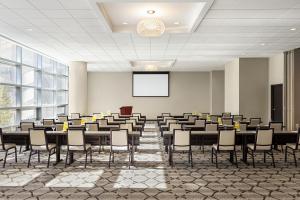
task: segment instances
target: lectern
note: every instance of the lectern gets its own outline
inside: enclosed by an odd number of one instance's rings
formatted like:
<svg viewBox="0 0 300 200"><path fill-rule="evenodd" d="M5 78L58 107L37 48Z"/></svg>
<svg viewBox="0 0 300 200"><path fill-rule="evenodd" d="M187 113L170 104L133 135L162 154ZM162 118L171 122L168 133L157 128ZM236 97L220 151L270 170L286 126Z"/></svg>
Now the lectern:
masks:
<svg viewBox="0 0 300 200"><path fill-rule="evenodd" d="M123 115L132 115L132 108L134 107L130 106L122 106L120 109L120 114Z"/></svg>

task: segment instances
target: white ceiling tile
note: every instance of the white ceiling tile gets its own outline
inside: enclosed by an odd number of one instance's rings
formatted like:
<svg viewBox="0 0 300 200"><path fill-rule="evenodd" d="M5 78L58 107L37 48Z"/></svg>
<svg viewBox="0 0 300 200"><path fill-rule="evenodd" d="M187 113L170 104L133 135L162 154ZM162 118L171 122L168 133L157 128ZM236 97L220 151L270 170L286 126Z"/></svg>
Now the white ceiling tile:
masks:
<svg viewBox="0 0 300 200"><path fill-rule="evenodd" d="M59 0L54 0L48 1L50 0L26 0L29 2L35 7L38 9L63 9L63 8L59 2L57 1ZM69 1L72 2L74 1Z"/></svg>
<svg viewBox="0 0 300 200"><path fill-rule="evenodd" d="M42 11L47 17L52 18L64 18L64 19L68 18L72 18L72 16L70 14L69 15L67 11L63 10L42 10Z"/></svg>
<svg viewBox="0 0 300 200"><path fill-rule="evenodd" d="M59 0L61 4L62 4L65 9L91 9L90 5L89 4L88 0Z"/></svg>
<svg viewBox="0 0 300 200"><path fill-rule="evenodd" d="M33 9L33 7L25 0L0 0L0 4L1 4L6 7L16 9Z"/></svg>
<svg viewBox="0 0 300 200"><path fill-rule="evenodd" d="M83 10L79 9L81 10L68 10L68 11L74 18L81 19L95 19L97 18L97 14L93 11L89 10Z"/></svg>

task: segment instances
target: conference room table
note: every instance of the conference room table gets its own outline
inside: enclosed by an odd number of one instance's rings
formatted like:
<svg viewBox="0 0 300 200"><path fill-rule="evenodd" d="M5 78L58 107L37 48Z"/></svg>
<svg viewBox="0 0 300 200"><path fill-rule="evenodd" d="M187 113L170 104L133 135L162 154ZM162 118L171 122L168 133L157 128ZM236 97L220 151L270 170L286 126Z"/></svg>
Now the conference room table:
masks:
<svg viewBox="0 0 300 200"><path fill-rule="evenodd" d="M47 132L46 130L47 138L49 143L55 143L57 147L56 152L56 160L55 164L58 164L61 160L61 147L67 145L67 136L68 132L66 131L53 131L48 130ZM109 131L85 131L85 137L86 143L94 145L110 145L109 141L111 132ZM15 131L3 132L3 137L5 142L8 143L15 143L18 145L28 145L29 143L29 131L23 131L17 130ZM138 146L140 142L139 143L140 136L140 132L130 132L128 133L128 137L129 143L133 146ZM71 152L70 157L70 163L74 162L73 161L73 155ZM134 160L134 158L132 154L132 163ZM104 141L104 143L102 142L100 141Z"/></svg>
<svg viewBox="0 0 300 200"><path fill-rule="evenodd" d="M191 145L197 145L195 146L205 145L209 145L216 144L218 139L218 131L191 131ZM242 149L242 158L241 160L246 163L247 163L247 154L248 150L247 145L251 143L254 143L256 131L252 130L248 130L246 131L237 131L236 134L236 145L241 145ZM283 145L287 143L295 143L296 141L297 136L298 132L297 131L293 131L281 130L283 131L274 132L273 143L275 145ZM164 132L163 136L165 149L168 152L173 142L173 133L171 132ZM230 157L230 161L233 161L233 157L231 153Z"/></svg>

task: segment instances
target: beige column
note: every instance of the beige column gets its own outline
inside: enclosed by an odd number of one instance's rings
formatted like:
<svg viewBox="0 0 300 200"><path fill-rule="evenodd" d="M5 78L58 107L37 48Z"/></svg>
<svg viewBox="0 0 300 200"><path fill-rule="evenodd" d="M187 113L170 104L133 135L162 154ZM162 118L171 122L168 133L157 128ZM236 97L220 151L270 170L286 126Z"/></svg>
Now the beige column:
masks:
<svg viewBox="0 0 300 200"><path fill-rule="evenodd" d="M87 63L85 62L78 61L74 62L69 63L69 113L76 113L87 114Z"/></svg>

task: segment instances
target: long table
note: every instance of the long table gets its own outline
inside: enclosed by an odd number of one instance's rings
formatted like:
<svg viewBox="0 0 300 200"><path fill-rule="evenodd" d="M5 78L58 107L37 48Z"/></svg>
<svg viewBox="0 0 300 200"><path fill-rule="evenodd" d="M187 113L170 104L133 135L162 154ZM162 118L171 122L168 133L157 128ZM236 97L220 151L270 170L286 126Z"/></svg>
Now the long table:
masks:
<svg viewBox="0 0 300 200"><path fill-rule="evenodd" d="M211 145L217 143L218 135L218 131L191 131L191 145ZM236 145L241 145L242 147L242 158L241 160L246 163L247 163L247 152L248 150L247 145L251 143L254 143L256 131L246 130L248 131L237 131L236 134ZM275 145L283 145L287 143L295 143L297 136L297 131L292 131L282 130L284 131L274 132L273 143ZM172 144L173 142L173 133L171 132L164 132L164 142L165 148L167 151Z"/></svg>
<svg viewBox="0 0 300 200"><path fill-rule="evenodd" d="M46 131L47 137L49 143L55 143L57 148L56 151L56 161L55 165L61 161L61 153L60 153L62 144L63 145L67 145L67 140L66 138L68 133L64 131ZM110 131L85 131L85 135L86 143L97 145L111 145L108 143L110 140ZM10 143L15 143L18 145L28 145L29 143L29 131L22 131L16 130L18 131L7 132L3 132L3 137L5 142ZM129 132L128 137L129 143L134 146L140 145L139 144L140 132ZM74 162L73 161L73 156L74 155L70 154L70 163ZM104 140L102 139L100 138L104 138ZM132 161L133 163L133 158Z"/></svg>

